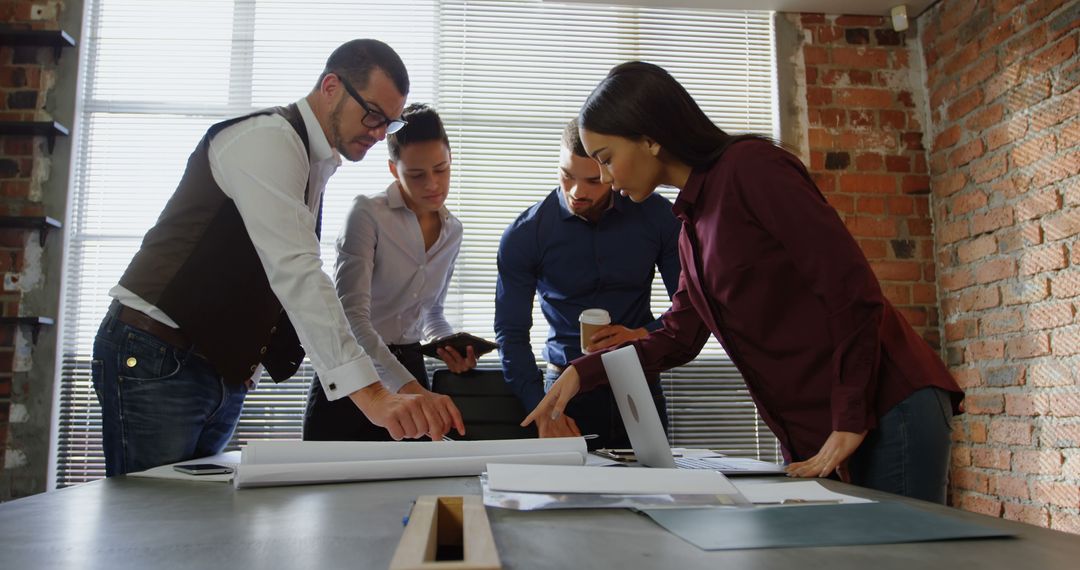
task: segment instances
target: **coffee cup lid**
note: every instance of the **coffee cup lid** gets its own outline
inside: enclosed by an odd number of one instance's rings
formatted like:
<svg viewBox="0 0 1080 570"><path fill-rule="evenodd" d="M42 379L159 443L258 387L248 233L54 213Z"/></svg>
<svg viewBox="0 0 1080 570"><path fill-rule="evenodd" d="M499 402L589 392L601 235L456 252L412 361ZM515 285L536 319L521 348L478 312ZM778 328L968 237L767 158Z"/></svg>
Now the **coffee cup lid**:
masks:
<svg viewBox="0 0 1080 570"><path fill-rule="evenodd" d="M609 312L603 309L594 308L585 310L580 314L579 321L582 323L598 325L605 325L611 323Z"/></svg>

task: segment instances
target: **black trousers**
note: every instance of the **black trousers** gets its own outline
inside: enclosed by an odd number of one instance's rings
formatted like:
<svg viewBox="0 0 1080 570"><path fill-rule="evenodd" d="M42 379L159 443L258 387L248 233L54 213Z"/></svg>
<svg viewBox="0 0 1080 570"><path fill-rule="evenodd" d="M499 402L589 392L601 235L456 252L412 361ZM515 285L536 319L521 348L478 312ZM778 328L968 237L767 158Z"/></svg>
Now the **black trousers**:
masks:
<svg viewBox="0 0 1080 570"><path fill-rule="evenodd" d="M327 400L320 381L316 375L311 384L303 425L303 440L316 441L393 441L386 429L373 424L347 396L331 402ZM423 357L420 351L420 343L405 345L389 345L391 352L420 383L427 389L430 385Z"/></svg>

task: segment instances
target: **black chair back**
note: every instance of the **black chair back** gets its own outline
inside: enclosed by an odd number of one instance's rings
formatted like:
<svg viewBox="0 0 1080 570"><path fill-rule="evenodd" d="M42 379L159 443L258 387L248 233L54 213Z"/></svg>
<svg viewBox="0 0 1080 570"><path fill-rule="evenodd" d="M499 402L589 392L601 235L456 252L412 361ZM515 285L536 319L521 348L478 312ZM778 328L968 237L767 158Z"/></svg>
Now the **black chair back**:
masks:
<svg viewBox="0 0 1080 570"><path fill-rule="evenodd" d="M538 437L535 425L523 429L519 424L527 414L522 403L510 390L505 381L501 370L477 369L461 374L455 374L446 369L441 369L434 372L431 391L450 396L461 413L466 427L467 435L459 438L455 431L449 435L455 439L472 440L517 439Z"/></svg>

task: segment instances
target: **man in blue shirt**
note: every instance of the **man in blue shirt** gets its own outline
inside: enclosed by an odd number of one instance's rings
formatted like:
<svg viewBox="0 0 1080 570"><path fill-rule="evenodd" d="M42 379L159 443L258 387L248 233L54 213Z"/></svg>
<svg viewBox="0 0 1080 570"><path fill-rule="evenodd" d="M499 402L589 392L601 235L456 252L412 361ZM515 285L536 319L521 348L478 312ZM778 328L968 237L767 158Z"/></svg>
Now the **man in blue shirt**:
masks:
<svg viewBox="0 0 1080 570"><path fill-rule="evenodd" d="M582 356L578 317L586 308L607 309L613 324L599 330L586 345L591 352L640 338L661 326L650 311L651 284L658 267L670 298L677 288L680 269L677 249L680 224L671 211L671 203L657 192L641 203L635 203L601 182L599 165L585 153L574 121L564 129L560 159L560 187L521 214L505 231L500 243L494 326L506 381L528 410L533 410L570 361ZM589 447L629 447L629 443L609 387L577 395L560 419L537 421L541 437L571 435L576 431L598 434ZM546 374L539 371L530 343L533 301L536 292L550 331L542 354L547 362ZM656 405L666 428L667 422L664 398L657 382L650 382Z"/></svg>

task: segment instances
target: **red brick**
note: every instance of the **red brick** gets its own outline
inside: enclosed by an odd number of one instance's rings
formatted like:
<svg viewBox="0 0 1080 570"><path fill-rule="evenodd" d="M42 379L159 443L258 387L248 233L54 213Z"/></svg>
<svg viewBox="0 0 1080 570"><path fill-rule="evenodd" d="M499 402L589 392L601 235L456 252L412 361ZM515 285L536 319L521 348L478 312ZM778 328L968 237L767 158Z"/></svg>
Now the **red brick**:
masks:
<svg viewBox="0 0 1080 570"><path fill-rule="evenodd" d="M855 211L854 205L855 201L852 196L833 192L825 195L826 199L832 207L842 214L849 214Z"/></svg>
<svg viewBox="0 0 1080 570"><path fill-rule="evenodd" d="M840 176L840 191L848 193L878 193L891 194L896 192L896 179L893 175L877 174L844 174Z"/></svg>
<svg viewBox="0 0 1080 570"><path fill-rule="evenodd" d="M947 116L950 121L955 121L965 116L981 104L983 100L983 93L981 89L975 89L954 100L949 104Z"/></svg>
<svg viewBox="0 0 1080 570"><path fill-rule="evenodd" d="M950 223L943 225L937 236L941 244L946 245L955 242L970 236L968 220L961 220L959 221Z"/></svg>
<svg viewBox="0 0 1080 570"><path fill-rule="evenodd" d="M949 164L955 168L962 166L983 155L986 149L985 144L981 139L976 138L961 146L954 151L949 155Z"/></svg>
<svg viewBox="0 0 1080 570"><path fill-rule="evenodd" d="M907 119L907 115L904 111L888 110L879 110L879 123L882 128L892 128L898 130L906 129Z"/></svg>
<svg viewBox="0 0 1080 570"><path fill-rule="evenodd" d="M1053 354L1056 356L1063 356L1076 354L1080 354L1080 326L1075 326L1071 327L1057 329L1053 333Z"/></svg>
<svg viewBox="0 0 1080 570"><path fill-rule="evenodd" d="M988 151L992 151L1012 142L1015 140L1010 131L1009 125L1000 125L987 131L984 137Z"/></svg>
<svg viewBox="0 0 1080 570"><path fill-rule="evenodd" d="M1029 498L1028 480L1022 477L998 476L990 478L990 486L989 493L1001 497L1025 500Z"/></svg>
<svg viewBox="0 0 1080 570"><path fill-rule="evenodd" d="M1049 245L1030 249L1024 253L1021 259L1020 268L1021 275L1031 275L1046 271L1063 269L1067 266L1066 251L1064 244L1053 244Z"/></svg>
<svg viewBox="0 0 1080 570"><path fill-rule="evenodd" d="M953 171L943 176L934 177L933 182L934 189L939 196L946 197L951 195L964 188L967 183L967 179L964 173L959 171Z"/></svg>
<svg viewBox="0 0 1080 570"><path fill-rule="evenodd" d="M974 388L983 385L982 379L978 369L970 368L966 369L951 369L950 371L956 381L961 388L968 389ZM968 436L971 442L976 442L976 438L969 433ZM985 426L983 426L983 434L982 441L985 442ZM971 424L975 423L968 420Z"/></svg>
<svg viewBox="0 0 1080 570"><path fill-rule="evenodd" d="M887 172L906 173L911 171L911 161L910 157L901 155L890 155L885 157L885 164Z"/></svg>
<svg viewBox="0 0 1080 570"><path fill-rule="evenodd" d="M958 88L961 93L982 83L988 78L992 76L997 69L998 65L997 56L993 53L986 54L960 76L958 83Z"/></svg>
<svg viewBox="0 0 1080 570"><path fill-rule="evenodd" d="M895 237L897 233L896 221L891 219L874 217L858 216L850 216L845 220L845 224L853 236L858 237L879 237L884 238Z"/></svg>
<svg viewBox="0 0 1080 570"><path fill-rule="evenodd" d="M888 252L887 248L886 241L879 239L862 239L857 241L864 254L868 259L878 259L886 257Z"/></svg>
<svg viewBox="0 0 1080 570"><path fill-rule="evenodd" d="M1006 344L1006 354L1009 359L1024 359L1050 355L1050 338L1048 334L1039 332L1037 333L1031 333L1010 339Z"/></svg>
<svg viewBox="0 0 1080 570"><path fill-rule="evenodd" d="M812 65L829 64L829 50L823 47L817 46L804 46L803 50L804 60L807 65Z"/></svg>
<svg viewBox="0 0 1080 570"><path fill-rule="evenodd" d="M1032 109L1030 126L1032 131L1041 131L1055 126L1075 117L1080 114L1080 90L1075 90L1069 93L1052 98ZM1067 145L1061 145L1061 148L1067 148Z"/></svg>
<svg viewBox="0 0 1080 570"><path fill-rule="evenodd" d="M1074 308L1072 302L1058 302L1046 303L1034 305L1028 307L1026 322L1029 329L1037 330L1064 326L1072 323L1074 319Z"/></svg>
<svg viewBox="0 0 1080 570"><path fill-rule="evenodd" d="M1000 517L1003 509L1003 504L1001 501L964 493L960 498L958 505L961 509L994 517Z"/></svg>
<svg viewBox="0 0 1080 570"><path fill-rule="evenodd" d="M827 88L817 87L807 87L807 104L813 106L823 106L830 105L833 100L833 90Z"/></svg>
<svg viewBox="0 0 1080 570"><path fill-rule="evenodd" d="M1030 366L1028 372L1029 384L1038 387L1046 387L1071 386L1074 382L1074 373L1072 369L1056 358L1040 360Z"/></svg>
<svg viewBox="0 0 1080 570"><path fill-rule="evenodd" d="M1033 428L1030 422L1014 420L996 419L991 422L989 430L989 439L995 443L1001 444L1024 445L1032 445L1033 436L1032 438Z"/></svg>
<svg viewBox="0 0 1080 570"><path fill-rule="evenodd" d="M1010 469L1011 452L1005 449L987 448L976 448L971 451L972 464L976 467L993 469L1006 470Z"/></svg>
<svg viewBox="0 0 1080 570"><path fill-rule="evenodd" d="M1043 427L1040 442L1041 446L1046 448L1080 447L1080 424L1076 423L1053 423Z"/></svg>
<svg viewBox="0 0 1080 570"><path fill-rule="evenodd" d="M996 50L1003 43L1014 35L1015 29L1013 18L1001 18L992 25L984 30L979 41L980 49L985 52Z"/></svg>
<svg viewBox="0 0 1080 570"><path fill-rule="evenodd" d="M941 107L943 103L956 97L958 93L958 88L956 82L948 82L931 91L929 100L930 104L930 107L935 109Z"/></svg>
<svg viewBox="0 0 1080 570"><path fill-rule="evenodd" d="M894 103L892 92L884 89L864 88L836 88L834 92L834 100L836 105L852 108L885 109L893 107ZM871 114L869 118L862 126L873 123L873 118Z"/></svg>
<svg viewBox="0 0 1080 570"><path fill-rule="evenodd" d="M925 175L907 175L902 177L901 186L902 193L910 195L915 194L928 194L930 191L930 177Z"/></svg>
<svg viewBox="0 0 1080 570"><path fill-rule="evenodd" d="M855 162L856 169L860 171L874 171L881 170L883 163L883 158L881 154L871 152L869 153L861 153L856 155Z"/></svg>
<svg viewBox="0 0 1080 570"><path fill-rule="evenodd" d="M804 25L815 24L821 24L826 23L826 16L822 13L804 13L800 14L800 23Z"/></svg>
<svg viewBox="0 0 1080 570"><path fill-rule="evenodd" d="M1053 68L1075 56L1077 49L1077 37L1073 34L1062 39L1050 47L1037 54L1028 61L1028 73L1033 76L1041 74Z"/></svg>
<svg viewBox="0 0 1080 570"><path fill-rule="evenodd" d="M941 275L941 285L944 290L949 291L954 291L968 287L975 283L973 271L965 268L949 270Z"/></svg>
<svg viewBox="0 0 1080 570"><path fill-rule="evenodd" d="M1017 332L1023 328L1023 319L1021 313L1015 310L1004 310L983 316L979 321L979 330L986 335L998 335L1006 333Z"/></svg>
<svg viewBox="0 0 1080 570"><path fill-rule="evenodd" d="M985 415L990 414L1001 414L1004 410L1004 397L1000 394L973 394L966 396L964 402L965 408L965 412L969 414Z"/></svg>
<svg viewBox="0 0 1080 570"><path fill-rule="evenodd" d="M1010 159L1013 165L1018 168L1026 166L1043 159L1052 157L1057 151L1056 138L1052 132L1035 138L1029 139L1016 145L1010 154Z"/></svg>
<svg viewBox="0 0 1080 570"><path fill-rule="evenodd" d="M836 25L847 27L877 27L884 25L884 18L880 16L843 15L836 18Z"/></svg>
<svg viewBox="0 0 1080 570"><path fill-rule="evenodd" d="M1056 417L1071 418L1080 417L1080 393L1054 393L1049 395L1048 400L1048 414Z"/></svg>
<svg viewBox="0 0 1080 570"><path fill-rule="evenodd" d="M1045 46L1047 41L1046 25L1038 25L1025 34L1012 40L1004 45L1002 55L1001 61L1003 65L1008 65L1027 55L1036 51Z"/></svg>
<svg viewBox="0 0 1080 570"><path fill-rule="evenodd" d="M1001 302L1000 291L995 287L984 287L966 290L960 295L959 306L961 310L967 312L988 309L1000 306Z"/></svg>
<svg viewBox="0 0 1080 570"><path fill-rule="evenodd" d="M1080 515L1076 515L1063 511L1055 511L1051 516L1049 528L1067 533L1080 534Z"/></svg>
<svg viewBox="0 0 1080 570"><path fill-rule="evenodd" d="M1080 484L1043 481L1034 481L1033 486L1033 499L1039 503L1067 509L1077 509L1080 505ZM1060 464L1057 470L1044 474L1053 475L1060 473ZM1052 452L1060 458L1060 452Z"/></svg>
<svg viewBox="0 0 1080 570"><path fill-rule="evenodd" d="M1014 222L1014 213L1011 207L1006 206L989 210L987 212L974 215L971 222L971 230L973 234L978 234L992 231L1011 226Z"/></svg>
<svg viewBox="0 0 1080 570"><path fill-rule="evenodd" d="M937 293L933 284L914 284L912 288L913 303L935 306L937 305Z"/></svg>
<svg viewBox="0 0 1080 570"><path fill-rule="evenodd" d="M1080 209L1072 209L1044 217L1042 224L1046 241L1054 241L1064 239L1080 234Z"/></svg>
<svg viewBox="0 0 1080 570"><path fill-rule="evenodd" d="M1044 507L1032 506L1006 502L1004 508L1003 518L1045 528L1049 526L1049 511Z"/></svg>
<svg viewBox="0 0 1080 570"><path fill-rule="evenodd" d="M844 30L835 26L817 26L813 28L814 36L814 41L820 44L825 44L834 42L844 37Z"/></svg>
<svg viewBox="0 0 1080 570"><path fill-rule="evenodd" d="M920 279L922 274L921 268L919 264L915 262L903 261L890 261L872 260L870 263L872 269L879 280L908 281L916 281Z"/></svg>
<svg viewBox="0 0 1080 570"><path fill-rule="evenodd" d="M1050 475L1059 475L1063 464L1063 455L1059 450L1042 450L1018 450L1013 453L1013 471L1027 474Z"/></svg>
<svg viewBox="0 0 1080 570"><path fill-rule="evenodd" d="M1001 340L991 340L977 340L968 344L968 347L964 351L963 362L976 363L980 363L986 361L998 361L1005 356L1005 343Z"/></svg>
<svg viewBox="0 0 1080 570"><path fill-rule="evenodd" d="M993 235L986 235L959 245L957 249L957 256L959 261L964 264L967 264L997 252L997 242Z"/></svg>
<svg viewBox="0 0 1080 570"><path fill-rule="evenodd" d="M850 47L837 47L832 49L831 57L834 64L843 67L849 67L859 69L880 69L888 67L888 51L876 48Z"/></svg>
<svg viewBox="0 0 1080 570"><path fill-rule="evenodd" d="M1080 151L1063 155L1059 154L1055 159L1034 170L1033 184L1036 187L1047 187L1057 182L1080 174ZM1080 185L1074 185L1071 189L1076 197L1080 198ZM1059 136L1059 147L1064 148L1060 143L1061 140ZM1066 192L1070 191L1067 187Z"/></svg>
<svg viewBox="0 0 1080 570"><path fill-rule="evenodd" d="M1055 298L1071 298L1080 295L1080 272L1065 272L1051 277L1051 285L1052 293Z"/></svg>
<svg viewBox="0 0 1080 570"><path fill-rule="evenodd" d="M887 202L889 213L894 216L899 216L910 215L914 213L914 208L915 202L911 197L901 196L894 197L889 197Z"/></svg>
<svg viewBox="0 0 1080 570"><path fill-rule="evenodd" d="M971 469L957 469L952 474L950 481L952 485L958 488L983 493L988 493L989 479L985 474Z"/></svg>
<svg viewBox="0 0 1080 570"><path fill-rule="evenodd" d="M1040 192L1022 200L1016 204L1016 216L1018 220L1030 220L1061 209L1062 203L1061 196L1053 189Z"/></svg>
<svg viewBox="0 0 1080 570"><path fill-rule="evenodd" d="M1049 401L1045 394L1010 393L1005 395L1005 409L1007 414L1011 416L1016 416L1033 417L1047 414Z"/></svg>
<svg viewBox="0 0 1080 570"><path fill-rule="evenodd" d="M812 172L811 176L818 188L827 196L835 192L836 178L834 174L821 172Z"/></svg>

